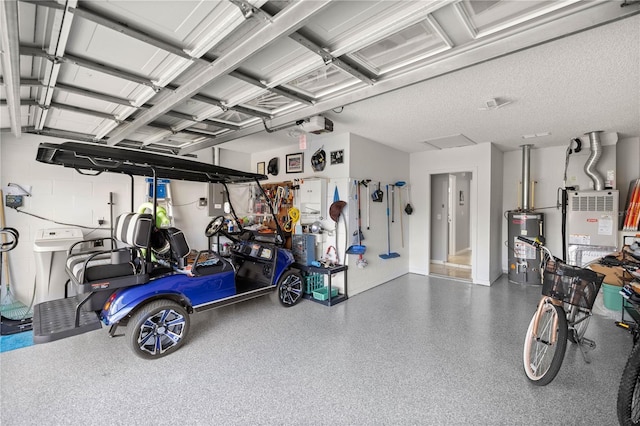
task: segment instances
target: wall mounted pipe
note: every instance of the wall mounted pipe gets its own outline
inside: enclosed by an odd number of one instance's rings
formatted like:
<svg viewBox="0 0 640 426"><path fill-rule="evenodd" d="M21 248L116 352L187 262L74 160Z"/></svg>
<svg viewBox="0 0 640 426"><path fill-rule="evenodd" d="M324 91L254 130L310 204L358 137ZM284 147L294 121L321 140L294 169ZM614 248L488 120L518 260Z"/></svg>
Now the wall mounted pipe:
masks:
<svg viewBox="0 0 640 426"><path fill-rule="evenodd" d="M529 144L521 145L522 149L522 198L521 203L523 211L529 211L530 189L530 150L533 145Z"/></svg>
<svg viewBox="0 0 640 426"><path fill-rule="evenodd" d="M596 166L602 154L602 144L600 138L601 131L594 131L584 134L589 136L591 154L584 167L584 170L587 175L593 182L595 190L599 191L604 189L604 181L601 175L596 171Z"/></svg>

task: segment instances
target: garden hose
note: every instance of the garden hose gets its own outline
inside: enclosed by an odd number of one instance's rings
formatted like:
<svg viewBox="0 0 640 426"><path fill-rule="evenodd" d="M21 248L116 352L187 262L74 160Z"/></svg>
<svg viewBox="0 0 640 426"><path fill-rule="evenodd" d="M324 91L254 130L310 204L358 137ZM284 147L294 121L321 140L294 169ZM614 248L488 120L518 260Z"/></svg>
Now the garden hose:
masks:
<svg viewBox="0 0 640 426"><path fill-rule="evenodd" d="M296 222L298 222L300 218L300 212L298 208L294 207L293 207L288 210L288 219L285 224L284 227L284 231L287 232L293 232Z"/></svg>

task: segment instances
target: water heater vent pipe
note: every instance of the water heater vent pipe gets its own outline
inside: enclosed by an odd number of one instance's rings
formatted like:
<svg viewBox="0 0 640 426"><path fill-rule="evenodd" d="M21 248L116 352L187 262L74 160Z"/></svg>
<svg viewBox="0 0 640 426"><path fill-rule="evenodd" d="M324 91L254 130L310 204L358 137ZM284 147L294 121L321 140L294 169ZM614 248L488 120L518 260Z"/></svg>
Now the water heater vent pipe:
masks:
<svg viewBox="0 0 640 426"><path fill-rule="evenodd" d="M530 180L530 150L533 145L531 144L526 144L521 146L522 148L522 199L521 205L523 211L529 211L529 205L530 195L529 191L531 187Z"/></svg>

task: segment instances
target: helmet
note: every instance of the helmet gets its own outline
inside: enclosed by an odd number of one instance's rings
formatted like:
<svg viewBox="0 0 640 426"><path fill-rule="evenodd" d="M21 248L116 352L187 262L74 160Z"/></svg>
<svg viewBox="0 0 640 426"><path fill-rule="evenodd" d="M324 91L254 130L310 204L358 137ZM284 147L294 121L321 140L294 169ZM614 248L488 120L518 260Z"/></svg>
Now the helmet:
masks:
<svg viewBox="0 0 640 426"><path fill-rule="evenodd" d="M343 209L346 205L347 203L344 201L339 200L332 203L329 210L329 214L331 218L334 222L338 222L338 220L341 214Z"/></svg>
<svg viewBox="0 0 640 426"><path fill-rule="evenodd" d="M165 255L169 252L170 248L170 243L167 237L166 230L162 229L154 229L151 234L149 244L153 252L154 253L161 256Z"/></svg>
<svg viewBox="0 0 640 426"><path fill-rule="evenodd" d="M274 157L269 161L267 170L269 174L271 174L275 176L278 175L279 169L279 164L278 157Z"/></svg>
<svg viewBox="0 0 640 426"><path fill-rule="evenodd" d="M318 172L324 170L324 169L326 165L326 154L322 146L320 149L319 149L312 155L311 160L311 164L314 171Z"/></svg>

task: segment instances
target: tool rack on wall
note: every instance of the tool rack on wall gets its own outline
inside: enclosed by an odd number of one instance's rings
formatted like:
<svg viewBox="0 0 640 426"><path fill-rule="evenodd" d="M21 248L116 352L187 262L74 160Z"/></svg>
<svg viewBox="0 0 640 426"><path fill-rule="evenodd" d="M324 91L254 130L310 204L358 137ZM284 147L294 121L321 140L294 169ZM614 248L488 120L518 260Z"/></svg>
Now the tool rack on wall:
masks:
<svg viewBox="0 0 640 426"><path fill-rule="evenodd" d="M259 194L254 198L253 209L253 216L264 225L272 229L276 229L275 223L272 221L277 220L283 230L286 239L285 246L291 248L291 232L286 230L286 225L289 220L289 211L294 205L294 198L295 186L293 181L286 181L284 182L271 183L261 184L264 190L274 205L275 218L273 218L264 195Z"/></svg>

